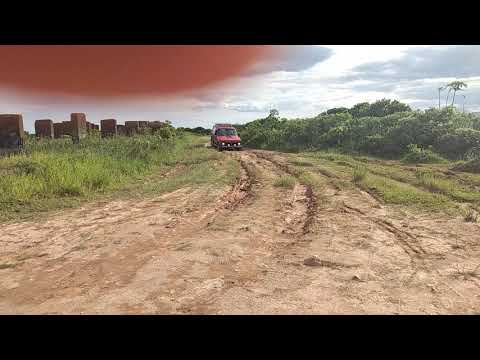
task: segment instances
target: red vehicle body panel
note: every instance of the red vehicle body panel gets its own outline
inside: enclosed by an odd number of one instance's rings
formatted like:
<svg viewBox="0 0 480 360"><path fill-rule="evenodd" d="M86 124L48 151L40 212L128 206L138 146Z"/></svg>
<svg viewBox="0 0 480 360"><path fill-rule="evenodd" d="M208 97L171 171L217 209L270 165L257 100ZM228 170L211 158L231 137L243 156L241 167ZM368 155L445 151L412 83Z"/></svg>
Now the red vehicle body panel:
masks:
<svg viewBox="0 0 480 360"><path fill-rule="evenodd" d="M236 133L236 129L232 125L228 124L217 124L212 128L211 141L211 145L218 148L219 150L228 149L232 150L236 149L239 150L242 148L241 143L241 138ZM235 131L235 135L217 135L217 131L222 129L232 129Z"/></svg>
<svg viewBox="0 0 480 360"><path fill-rule="evenodd" d="M236 136L216 136L217 141L224 142L240 142L241 140L239 136L238 135Z"/></svg>

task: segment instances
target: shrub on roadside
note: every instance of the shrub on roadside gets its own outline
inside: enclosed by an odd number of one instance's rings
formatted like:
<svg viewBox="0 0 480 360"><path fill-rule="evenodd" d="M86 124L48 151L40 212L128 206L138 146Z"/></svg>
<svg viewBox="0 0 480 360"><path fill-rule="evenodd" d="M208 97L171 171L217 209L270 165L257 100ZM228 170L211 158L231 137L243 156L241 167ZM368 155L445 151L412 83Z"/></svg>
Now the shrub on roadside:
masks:
<svg viewBox="0 0 480 360"><path fill-rule="evenodd" d="M442 163L446 161L439 155L435 153L430 149L424 149L420 147L416 144L411 144L407 146L407 150L402 159L403 162L410 163Z"/></svg>

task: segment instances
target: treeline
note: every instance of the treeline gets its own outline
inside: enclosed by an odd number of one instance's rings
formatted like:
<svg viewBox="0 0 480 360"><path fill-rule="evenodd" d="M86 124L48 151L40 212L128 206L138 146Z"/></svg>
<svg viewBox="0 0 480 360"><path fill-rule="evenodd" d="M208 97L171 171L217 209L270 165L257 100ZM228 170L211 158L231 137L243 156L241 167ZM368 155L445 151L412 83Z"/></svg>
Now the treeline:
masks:
<svg viewBox="0 0 480 360"><path fill-rule="evenodd" d="M211 131L211 129L207 129L202 127L189 128L183 127L178 127L177 130L180 131L194 134L203 135L210 135Z"/></svg>
<svg viewBox="0 0 480 360"><path fill-rule="evenodd" d="M468 160L479 155L480 149L480 119L474 115L459 112L452 107L414 111L407 105L396 101L384 99L373 103L361 103L349 108L335 108L324 112L315 117L289 120L279 117L278 111L272 110L266 118L256 120L244 125L237 126L245 146L266 149L276 149L290 151L330 149L334 148L341 151L392 157L399 157L408 155L430 157L437 153L443 157L454 160Z"/></svg>

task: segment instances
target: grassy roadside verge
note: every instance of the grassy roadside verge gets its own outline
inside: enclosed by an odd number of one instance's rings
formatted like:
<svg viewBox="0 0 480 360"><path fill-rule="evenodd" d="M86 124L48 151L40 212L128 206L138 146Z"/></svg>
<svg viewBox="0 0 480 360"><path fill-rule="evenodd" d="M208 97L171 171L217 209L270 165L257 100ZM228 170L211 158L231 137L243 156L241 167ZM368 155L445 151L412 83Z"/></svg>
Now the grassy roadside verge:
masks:
<svg viewBox="0 0 480 360"><path fill-rule="evenodd" d="M417 166L408 166L398 161L387 161L371 157L357 156L328 152L317 151L288 155L291 164L304 171L325 175L330 181L343 188L350 188L357 187L370 193L388 204L407 206L415 210L442 211L452 214L463 213L459 202L474 208L478 208L480 201L480 193L478 189L478 182L480 178L471 174L455 173L449 170L451 164L438 165L432 164Z"/></svg>
<svg viewBox="0 0 480 360"><path fill-rule="evenodd" d="M28 143L24 153L6 158L0 158L0 221L18 220L37 216L52 210L73 207L85 202L106 199L143 196L170 191L182 186L215 183L223 184L234 181L236 164L232 163L217 170L218 161L227 161L218 153L205 148L206 138L193 135L186 135L173 139L163 139L157 136L121 137L110 139L88 138L79 145L74 145L68 140L45 141Z"/></svg>

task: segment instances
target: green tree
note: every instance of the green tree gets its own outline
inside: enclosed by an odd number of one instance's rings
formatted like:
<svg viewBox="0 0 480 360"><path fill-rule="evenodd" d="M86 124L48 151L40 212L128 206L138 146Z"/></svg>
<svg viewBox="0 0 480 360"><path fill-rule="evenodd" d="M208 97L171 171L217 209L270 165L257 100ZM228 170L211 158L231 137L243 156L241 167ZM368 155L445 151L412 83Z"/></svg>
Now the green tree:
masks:
<svg viewBox="0 0 480 360"><path fill-rule="evenodd" d="M268 117L274 118L278 118L279 116L279 111L276 109L271 109L269 113L269 116Z"/></svg>
<svg viewBox="0 0 480 360"><path fill-rule="evenodd" d="M345 113L349 112L349 109L345 107L341 107L339 108L333 108L326 111L325 114L329 115L330 114L334 114Z"/></svg>
<svg viewBox="0 0 480 360"><path fill-rule="evenodd" d="M440 98L441 90L442 92L445 88L446 87L442 86L438 88L439 96L439 109L441 109Z"/></svg>
<svg viewBox="0 0 480 360"><path fill-rule="evenodd" d="M401 112L411 111L412 109L406 104L400 102L396 100L391 101L390 99L386 104L385 111L386 109L385 114L384 116L396 113Z"/></svg>
<svg viewBox="0 0 480 360"><path fill-rule="evenodd" d="M449 90L447 94L445 106L447 107L448 106L448 102L449 96L452 90L452 88L447 85L446 84L446 88L450 89Z"/></svg>
<svg viewBox="0 0 480 360"><path fill-rule="evenodd" d="M453 106L455 99L456 92L462 90L462 88L467 88L467 84L461 81L454 81L450 83L446 86L449 87L452 91L453 89L453 96L451 106Z"/></svg>
<svg viewBox="0 0 480 360"><path fill-rule="evenodd" d="M353 106L349 111L351 115L355 118L357 118L367 116L368 113L370 108L370 104L367 102L362 102L364 103L359 103Z"/></svg>

